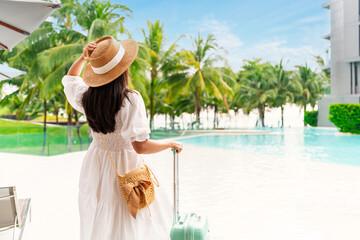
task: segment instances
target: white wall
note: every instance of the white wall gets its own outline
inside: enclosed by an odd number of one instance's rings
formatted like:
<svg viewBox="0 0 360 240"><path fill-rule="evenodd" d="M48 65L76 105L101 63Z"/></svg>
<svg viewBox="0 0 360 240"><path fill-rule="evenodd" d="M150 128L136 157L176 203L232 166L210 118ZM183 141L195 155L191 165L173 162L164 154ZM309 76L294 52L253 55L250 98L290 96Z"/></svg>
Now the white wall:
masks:
<svg viewBox="0 0 360 240"><path fill-rule="evenodd" d="M351 71L350 62L360 62L359 45L359 0L331 0L330 4L331 26L331 32L330 36L331 46L331 95L325 97L318 102L319 112L319 126L333 126L333 124L329 122L327 117L328 115L329 105L335 103L359 103L360 94L355 94L355 89L353 86L353 95L351 95ZM358 67L358 80L360 86L360 67ZM353 72L353 85L355 81L355 77Z"/></svg>

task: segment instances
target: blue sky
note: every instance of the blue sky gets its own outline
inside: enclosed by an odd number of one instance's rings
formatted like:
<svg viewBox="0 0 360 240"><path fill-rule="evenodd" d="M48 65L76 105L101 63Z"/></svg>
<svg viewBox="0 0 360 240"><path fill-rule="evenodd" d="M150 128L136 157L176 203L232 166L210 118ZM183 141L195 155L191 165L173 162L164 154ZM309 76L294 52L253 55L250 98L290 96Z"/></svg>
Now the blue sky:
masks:
<svg viewBox="0 0 360 240"><path fill-rule="evenodd" d="M205 37L209 32L213 33L218 40L218 44L227 50L226 58L233 69L237 70L241 67L243 59L262 58L276 63L283 57L286 61L289 69L298 64L308 63L311 67L316 67L312 55L319 55L328 58L324 51L330 46L327 40L321 38L330 31L330 11L320 6L327 0L300 0L296 1L282 0L267 1L263 0L254 1L248 0L224 0L220 1L210 0L206 1L174 0L132 0L118 1L112 0L114 2L126 5L134 11L133 18L127 19L125 25L130 31L135 39L139 41L143 40L141 29L146 27L146 19L153 21L158 19L164 23L165 34L167 43L170 44L182 34L195 36L198 32ZM180 48L192 48L190 37L186 37L179 42Z"/></svg>

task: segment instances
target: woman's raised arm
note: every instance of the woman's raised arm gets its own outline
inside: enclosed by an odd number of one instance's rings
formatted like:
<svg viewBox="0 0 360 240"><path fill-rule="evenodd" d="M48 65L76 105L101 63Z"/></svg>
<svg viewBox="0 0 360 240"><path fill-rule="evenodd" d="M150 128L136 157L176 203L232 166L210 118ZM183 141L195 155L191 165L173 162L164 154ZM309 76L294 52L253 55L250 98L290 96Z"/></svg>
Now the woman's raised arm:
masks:
<svg viewBox="0 0 360 240"><path fill-rule="evenodd" d="M89 51L93 51L96 47L96 43L95 42L91 42L83 48L83 54L73 63L68 72L67 75L75 76L79 76L83 67L85 63L88 59L88 53Z"/></svg>

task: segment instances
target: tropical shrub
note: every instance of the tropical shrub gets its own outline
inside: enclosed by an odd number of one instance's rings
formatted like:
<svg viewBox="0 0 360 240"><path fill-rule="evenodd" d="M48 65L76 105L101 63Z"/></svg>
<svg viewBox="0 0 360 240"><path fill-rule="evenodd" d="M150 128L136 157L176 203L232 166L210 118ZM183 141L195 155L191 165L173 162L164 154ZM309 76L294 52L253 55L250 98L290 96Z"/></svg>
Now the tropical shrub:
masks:
<svg viewBox="0 0 360 240"><path fill-rule="evenodd" d="M318 111L306 111L304 114L304 123L309 125L315 127L318 125Z"/></svg>
<svg viewBox="0 0 360 240"><path fill-rule="evenodd" d="M338 128L340 132L353 133L360 134L360 104L331 104L329 107L329 112L330 116L328 116L328 119Z"/></svg>

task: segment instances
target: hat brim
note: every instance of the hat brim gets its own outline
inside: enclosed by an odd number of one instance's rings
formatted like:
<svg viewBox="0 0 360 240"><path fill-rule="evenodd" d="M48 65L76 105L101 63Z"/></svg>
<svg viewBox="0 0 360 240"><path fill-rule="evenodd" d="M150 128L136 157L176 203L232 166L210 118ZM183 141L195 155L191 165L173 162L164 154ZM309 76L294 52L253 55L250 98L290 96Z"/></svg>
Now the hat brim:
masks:
<svg viewBox="0 0 360 240"><path fill-rule="evenodd" d="M125 50L125 53L121 61L112 69L108 72L103 74L95 74L90 64L91 63L87 64L84 70L83 80L85 84L91 87L97 87L105 85L113 81L127 70L136 58L138 51L138 45L136 41L131 39L126 39L128 40L119 41Z"/></svg>

